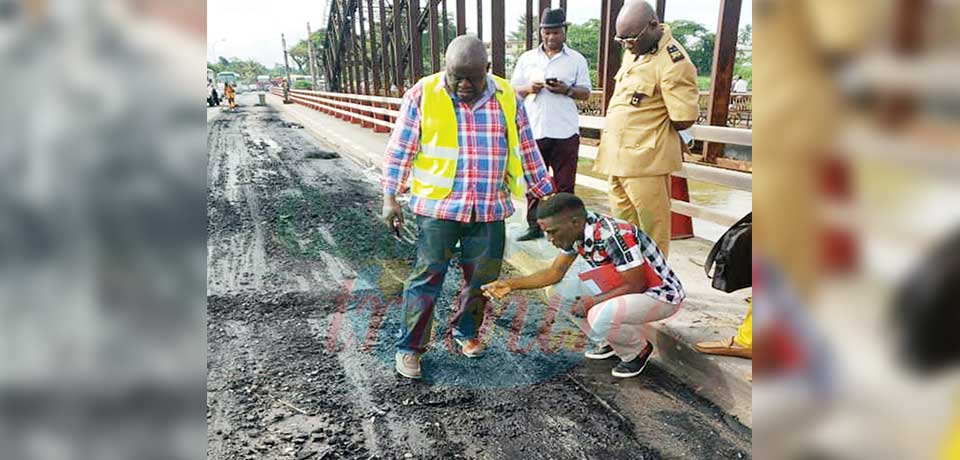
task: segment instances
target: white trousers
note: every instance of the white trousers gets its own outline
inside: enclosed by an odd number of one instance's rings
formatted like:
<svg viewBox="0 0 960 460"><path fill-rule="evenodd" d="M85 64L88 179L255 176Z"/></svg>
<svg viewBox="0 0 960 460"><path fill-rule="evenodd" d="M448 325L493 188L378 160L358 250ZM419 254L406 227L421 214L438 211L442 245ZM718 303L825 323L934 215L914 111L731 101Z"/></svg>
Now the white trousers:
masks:
<svg viewBox="0 0 960 460"><path fill-rule="evenodd" d="M679 311L679 305L663 302L645 294L627 294L601 302L589 310L586 320L578 323L591 340L595 342L605 341L613 348L617 356L623 361L629 361L635 359L648 343L642 331L644 324L665 319Z"/></svg>

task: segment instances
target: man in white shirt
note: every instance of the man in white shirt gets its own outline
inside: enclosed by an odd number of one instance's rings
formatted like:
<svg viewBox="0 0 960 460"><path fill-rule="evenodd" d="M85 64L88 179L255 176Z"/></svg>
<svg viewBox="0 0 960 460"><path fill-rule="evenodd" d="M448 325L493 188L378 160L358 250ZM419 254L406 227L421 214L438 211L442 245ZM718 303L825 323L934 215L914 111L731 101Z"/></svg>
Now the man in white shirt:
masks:
<svg viewBox="0 0 960 460"><path fill-rule="evenodd" d="M541 45L522 54L516 63L511 82L519 96L524 98L525 108L545 164L552 169L558 192L574 193L579 147L579 113L575 101L589 99L591 91L591 82L587 61L581 54L565 45L567 24L564 10L546 8L541 15L540 30ZM536 221L538 199L528 196L528 208L527 213L528 231L517 240L524 241L540 238L543 234Z"/></svg>
<svg viewBox="0 0 960 460"><path fill-rule="evenodd" d="M738 75L733 87L733 93L744 93L748 92L748 84L747 80L742 78L742 77Z"/></svg>

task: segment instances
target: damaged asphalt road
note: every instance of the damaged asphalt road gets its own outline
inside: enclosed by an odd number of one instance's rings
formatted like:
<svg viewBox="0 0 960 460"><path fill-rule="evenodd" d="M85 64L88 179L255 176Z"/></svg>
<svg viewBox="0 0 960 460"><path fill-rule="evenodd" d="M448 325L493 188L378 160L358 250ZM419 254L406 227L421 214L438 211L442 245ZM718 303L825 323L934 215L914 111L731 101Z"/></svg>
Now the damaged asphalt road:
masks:
<svg viewBox="0 0 960 460"><path fill-rule="evenodd" d="M583 336L561 315L545 323L555 313L531 296L491 307L484 329L491 342L485 356L475 361L456 355L442 331L461 272L451 267L439 308L437 343L424 358L425 382L414 382L396 377L392 367L394 335L399 314L399 294L415 254L412 226L399 239L377 222L380 210L377 171L366 171L322 144L270 107L256 107L242 94L239 111L223 113L210 122L208 142L208 459L387 459L418 458L509 459L641 459L676 458L705 459L750 458L751 433L653 364L638 378L619 382L608 375L612 363L582 360ZM618 396L628 386L641 396L626 403Z"/></svg>

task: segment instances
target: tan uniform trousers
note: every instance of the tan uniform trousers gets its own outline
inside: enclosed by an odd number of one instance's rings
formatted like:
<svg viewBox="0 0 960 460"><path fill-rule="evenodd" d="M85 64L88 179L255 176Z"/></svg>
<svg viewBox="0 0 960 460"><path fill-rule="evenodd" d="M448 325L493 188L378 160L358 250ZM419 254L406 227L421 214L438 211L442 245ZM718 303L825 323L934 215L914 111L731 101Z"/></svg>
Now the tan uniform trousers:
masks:
<svg viewBox="0 0 960 460"><path fill-rule="evenodd" d="M671 232L671 226L670 175L634 177L610 176L608 180L610 188L609 195L612 217L632 223L649 236L663 253L666 259L668 255Z"/></svg>

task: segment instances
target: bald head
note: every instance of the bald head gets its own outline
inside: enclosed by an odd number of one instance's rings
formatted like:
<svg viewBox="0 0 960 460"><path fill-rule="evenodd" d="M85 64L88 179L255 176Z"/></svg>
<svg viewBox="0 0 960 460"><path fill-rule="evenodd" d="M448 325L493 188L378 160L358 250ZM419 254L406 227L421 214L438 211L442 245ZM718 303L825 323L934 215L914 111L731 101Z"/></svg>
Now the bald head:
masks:
<svg viewBox="0 0 960 460"><path fill-rule="evenodd" d="M616 20L616 28L619 34L620 28L626 28L632 30L636 30L636 34L646 24L657 19L656 11L650 4L642 0L627 0L624 4L619 13Z"/></svg>
<svg viewBox="0 0 960 460"><path fill-rule="evenodd" d="M648 2L641 0L626 0L617 17L615 24L616 36L624 38L638 37L635 41L627 44L635 54L639 54L652 47L660 38L662 34L659 26L659 21L656 11Z"/></svg>
<svg viewBox="0 0 960 460"><path fill-rule="evenodd" d="M473 35L461 35L452 40L447 47L445 55L446 64L448 68L462 68L460 67L475 68L480 67L485 68L488 60L486 50L481 40Z"/></svg>
<svg viewBox="0 0 960 460"><path fill-rule="evenodd" d="M449 91L457 96L462 102L471 102L476 100L486 88L486 76L488 68L486 49L480 39L473 35L463 35L457 37L449 43L445 54L446 62L446 83Z"/></svg>

